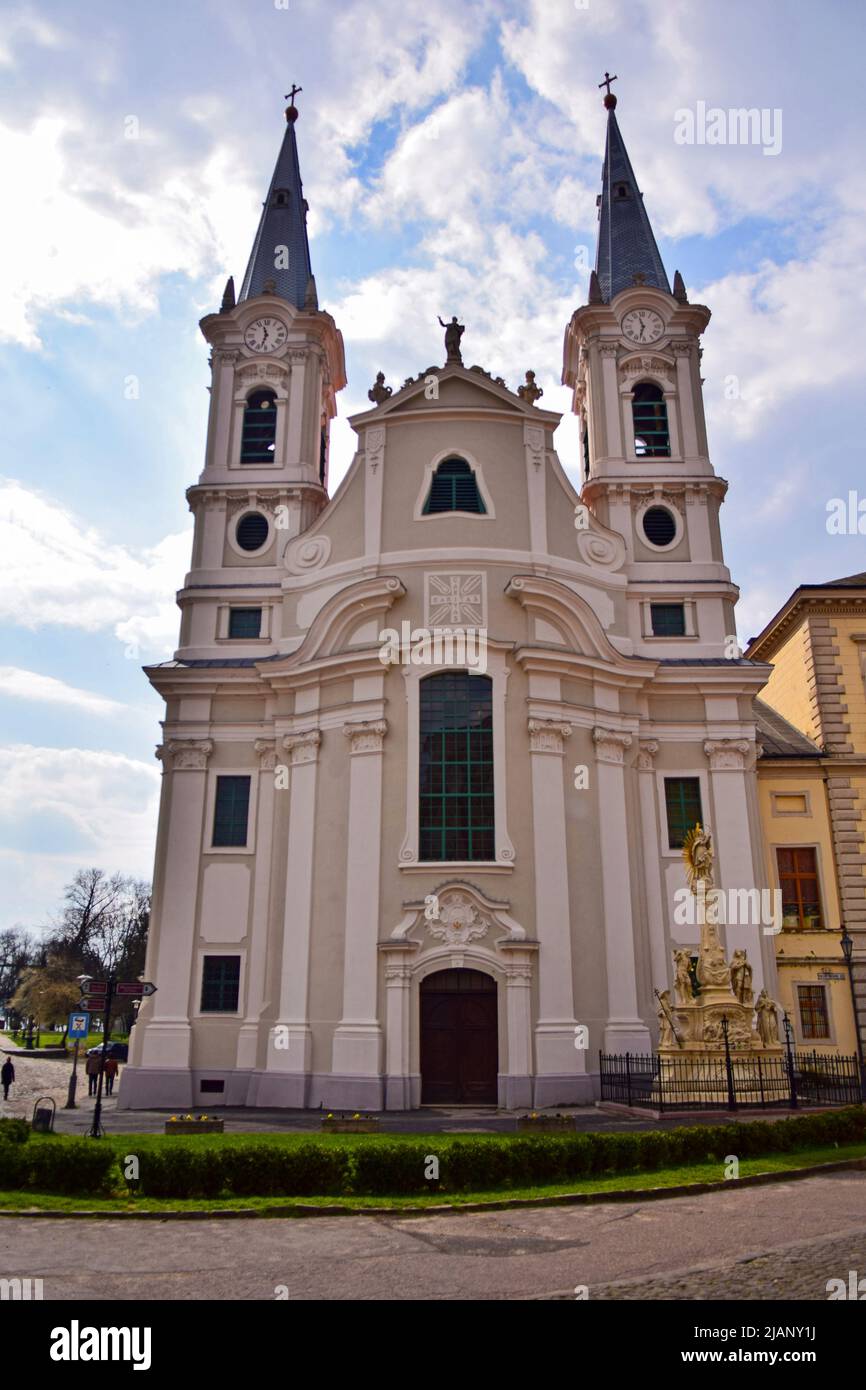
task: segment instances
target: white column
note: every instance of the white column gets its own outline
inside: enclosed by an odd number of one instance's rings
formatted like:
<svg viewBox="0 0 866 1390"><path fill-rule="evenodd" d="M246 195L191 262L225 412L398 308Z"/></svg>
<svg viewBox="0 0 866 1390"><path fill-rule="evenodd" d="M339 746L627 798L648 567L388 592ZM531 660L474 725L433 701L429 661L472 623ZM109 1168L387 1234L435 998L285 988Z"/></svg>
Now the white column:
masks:
<svg viewBox="0 0 866 1390"><path fill-rule="evenodd" d="M385 970L386 993L386 1069L384 1105L386 1109L401 1110L412 1108L410 1065L411 968L408 962L393 959L394 945L389 943L389 962Z"/></svg>
<svg viewBox="0 0 866 1390"><path fill-rule="evenodd" d="M607 979L608 987L608 1019L604 1037L605 1050L612 1053L649 1052L651 1047L649 1030L638 1015L635 949L628 848L629 832L625 798L624 753L632 744L631 734L596 726L593 730L596 755Z"/></svg>
<svg viewBox="0 0 866 1390"><path fill-rule="evenodd" d="M505 995L508 1059L506 1072L501 1079L501 1103L511 1110L533 1105L532 1084L532 1047L531 992L533 969L528 953L520 951L521 958L505 965L506 983ZM575 1037L572 1032L572 1048Z"/></svg>
<svg viewBox="0 0 866 1390"><path fill-rule="evenodd" d="M713 816L712 831L717 862L714 887L724 889L728 903L731 889L758 890L764 883L763 871L752 844L745 777L746 759L754 746L746 739L705 740L704 751L709 760ZM725 924L720 930L729 961L736 949L746 949L753 971L753 986L756 998L765 982L762 954L762 923Z"/></svg>
<svg viewBox="0 0 866 1390"><path fill-rule="evenodd" d="M258 801L253 888L253 906L246 974L246 997L244 1007L244 1019L239 1030L236 1065L238 1069L251 1070L257 1066L261 1014L265 1001L265 972L269 933L276 754L275 740L255 740L255 750L258 755L261 774L258 779Z"/></svg>
<svg viewBox="0 0 866 1390"><path fill-rule="evenodd" d="M265 1073L260 1080L257 1096L259 1106L271 1104L302 1108L306 1105L312 1042L312 1034L309 1019L309 974L312 919L312 885L315 827L318 753L322 735L317 728L284 737L282 741L290 766L290 802L284 918L282 928L282 957L279 987L279 1007L277 1023L269 1038Z"/></svg>
<svg viewBox="0 0 866 1390"><path fill-rule="evenodd" d="M677 392L679 402L683 436L682 445L682 456L685 461L695 461L699 454L694 402L692 392L691 369L690 365L692 348L690 343L673 343L673 349L676 360Z"/></svg>
<svg viewBox="0 0 866 1390"><path fill-rule="evenodd" d="M653 988L661 992L671 984L665 917L665 899L659 864L660 834L654 772L654 760L660 745L657 740L641 740L637 759L638 781L644 872L645 895L650 947L651 981Z"/></svg>
<svg viewBox="0 0 866 1390"><path fill-rule="evenodd" d="M385 720L352 722L342 728L349 743L350 756L342 1017L333 1038L332 1075L324 1083L324 1103L331 1106L381 1108L381 1028L377 1007L380 860L381 854L382 786L383 743L387 728Z"/></svg>
<svg viewBox="0 0 866 1390"><path fill-rule="evenodd" d="M563 770L564 741L572 735L572 725L551 720L529 719L534 858L536 932L540 944L538 960L539 994L539 1014L536 1030L536 1065L535 1104L542 1106L585 1098L585 1088L578 1075L585 1072L585 1053L575 1048L574 997Z"/></svg>
<svg viewBox="0 0 866 1390"><path fill-rule="evenodd" d="M136 1026L143 1029L140 1068L159 1070L163 1075L148 1082L138 1076L128 1090L132 1104L191 1104L191 1035L190 1012L195 962L198 884L206 793L207 763L214 746L211 740L174 740L156 751L164 766L164 775L171 778L169 813L159 919L153 926L158 933L158 947L152 969L157 990L145 1008L149 1012Z"/></svg>

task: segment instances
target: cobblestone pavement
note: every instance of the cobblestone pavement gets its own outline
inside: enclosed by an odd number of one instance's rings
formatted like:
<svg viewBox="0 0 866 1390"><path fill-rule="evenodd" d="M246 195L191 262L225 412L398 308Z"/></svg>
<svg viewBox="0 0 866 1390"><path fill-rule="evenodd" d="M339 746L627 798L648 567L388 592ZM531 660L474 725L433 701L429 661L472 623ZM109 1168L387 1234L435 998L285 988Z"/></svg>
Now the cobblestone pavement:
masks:
<svg viewBox="0 0 866 1390"><path fill-rule="evenodd" d="M47 1095L54 1099L58 1107L58 1115L67 1098L71 1063L62 1059L38 1058L28 1056L26 1052L17 1050L5 1040L3 1050L11 1057L15 1070L15 1080L11 1086L9 1100L0 1102L0 1116L23 1116L30 1120L34 1104L39 1097ZM83 1062L79 1059L78 1078L79 1094L82 1087L86 1093L87 1083L83 1073Z"/></svg>
<svg viewBox="0 0 866 1390"><path fill-rule="evenodd" d="M263 1220L225 1219L129 1222L26 1217L0 1220L0 1277L43 1277L45 1299L268 1300L284 1285L291 1300L561 1300L574 1298L575 1285L588 1285L590 1299L827 1299L827 1278L848 1279L851 1269L866 1276L866 1172L846 1172L763 1188L725 1188L710 1194L637 1203L416 1216L337 1216Z"/></svg>
<svg viewBox="0 0 866 1390"><path fill-rule="evenodd" d="M807 1241L761 1254L751 1254L711 1266L698 1267L661 1278L645 1278L589 1286L589 1297L595 1300L641 1301L792 1300L825 1301L828 1297L828 1280L841 1278L849 1286L849 1271L858 1271L861 1279L866 1273L866 1229L827 1241ZM573 1289L553 1297L570 1300L576 1297Z"/></svg>

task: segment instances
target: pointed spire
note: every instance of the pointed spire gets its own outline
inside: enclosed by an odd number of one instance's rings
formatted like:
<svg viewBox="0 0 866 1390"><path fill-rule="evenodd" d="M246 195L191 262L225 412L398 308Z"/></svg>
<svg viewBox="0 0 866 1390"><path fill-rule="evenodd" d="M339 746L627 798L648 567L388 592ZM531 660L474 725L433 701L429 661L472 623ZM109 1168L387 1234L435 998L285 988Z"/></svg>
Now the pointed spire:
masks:
<svg viewBox="0 0 866 1390"><path fill-rule="evenodd" d="M220 313L225 313L234 308L236 303L235 294L234 277L230 276L226 283L220 307Z"/></svg>
<svg viewBox="0 0 866 1390"><path fill-rule="evenodd" d="M670 286L615 115L616 97L609 89L609 79L606 73L607 92L603 101L608 113L607 135L602 178L602 192L599 198L599 225L596 270L603 300L608 303L618 292L635 284L653 286L670 293Z"/></svg>
<svg viewBox="0 0 866 1390"><path fill-rule="evenodd" d="M285 111L287 125L239 296L239 302L269 292L284 298L300 309L316 307L314 282L311 296L312 273L306 225L307 204L303 196L295 131L298 112L293 103Z"/></svg>
<svg viewBox="0 0 866 1390"><path fill-rule="evenodd" d="M685 284L682 276L679 270L676 269L673 284L673 296L678 302L685 303L689 303Z"/></svg>

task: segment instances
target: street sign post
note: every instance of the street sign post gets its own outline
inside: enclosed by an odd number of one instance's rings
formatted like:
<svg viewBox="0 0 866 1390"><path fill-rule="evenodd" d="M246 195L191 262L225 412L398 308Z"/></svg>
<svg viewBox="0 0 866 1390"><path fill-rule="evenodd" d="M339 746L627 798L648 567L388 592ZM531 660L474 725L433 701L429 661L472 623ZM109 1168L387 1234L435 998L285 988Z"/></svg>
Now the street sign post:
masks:
<svg viewBox="0 0 866 1390"><path fill-rule="evenodd" d="M90 1029L90 1013L85 1008L77 1012L70 1013L68 1020L67 1037L75 1040L73 1063L68 1086L68 1093L65 1108L76 1108L77 1070L80 1040L87 1037Z"/></svg>

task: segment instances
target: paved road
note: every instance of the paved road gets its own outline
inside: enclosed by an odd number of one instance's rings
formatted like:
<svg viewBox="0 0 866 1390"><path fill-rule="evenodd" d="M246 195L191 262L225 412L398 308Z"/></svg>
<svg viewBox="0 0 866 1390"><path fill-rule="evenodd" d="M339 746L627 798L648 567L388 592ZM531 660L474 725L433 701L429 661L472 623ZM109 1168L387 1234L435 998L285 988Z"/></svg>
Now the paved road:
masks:
<svg viewBox="0 0 866 1390"><path fill-rule="evenodd" d="M282 1285L292 1300L424 1300L573 1298L575 1285L588 1285L590 1299L665 1298L827 1299L827 1278L848 1278L849 1269L866 1276L866 1172L845 1173L766 1187L724 1190L702 1196L623 1204L419 1217L323 1217L298 1219L119 1222L27 1218L0 1220L0 1276L43 1277L45 1299L270 1299Z"/></svg>

